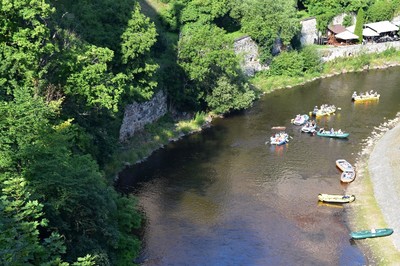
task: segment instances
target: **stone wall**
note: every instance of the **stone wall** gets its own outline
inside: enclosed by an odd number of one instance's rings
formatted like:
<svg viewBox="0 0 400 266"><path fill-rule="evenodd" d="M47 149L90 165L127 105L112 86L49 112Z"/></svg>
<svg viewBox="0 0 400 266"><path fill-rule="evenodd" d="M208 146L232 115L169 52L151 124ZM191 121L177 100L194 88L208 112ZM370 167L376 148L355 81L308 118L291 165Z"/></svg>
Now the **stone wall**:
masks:
<svg viewBox="0 0 400 266"><path fill-rule="evenodd" d="M260 64L259 58L258 47L256 43L248 36L243 37L235 40L234 43L234 52L242 58L240 63L243 71L247 76L254 76L255 73L268 67Z"/></svg>
<svg viewBox="0 0 400 266"><path fill-rule="evenodd" d="M362 45L363 44L358 45L354 45L335 47L329 47L320 49L321 57L323 62L334 60L335 58L342 57L357 55L364 53L380 53L390 48L394 48L400 51L400 41L394 41L396 42L376 43L369 43Z"/></svg>
<svg viewBox="0 0 400 266"><path fill-rule="evenodd" d="M301 32L300 41L302 46L314 44L314 39L315 41L318 37L317 23L316 18L312 17L301 21Z"/></svg>
<svg viewBox="0 0 400 266"><path fill-rule="evenodd" d="M151 123L155 121L167 113L167 96L163 91L159 91L151 100L143 103L137 103L135 102L126 106L123 121L121 126L120 131L119 137L120 141L126 141L129 137L133 136L136 131L143 129L145 125Z"/></svg>

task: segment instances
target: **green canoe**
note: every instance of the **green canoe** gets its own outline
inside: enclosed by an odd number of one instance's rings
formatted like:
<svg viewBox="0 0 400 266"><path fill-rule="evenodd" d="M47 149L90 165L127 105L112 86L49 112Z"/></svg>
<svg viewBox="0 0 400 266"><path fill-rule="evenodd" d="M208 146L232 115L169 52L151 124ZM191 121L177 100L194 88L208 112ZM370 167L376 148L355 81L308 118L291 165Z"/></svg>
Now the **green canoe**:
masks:
<svg viewBox="0 0 400 266"><path fill-rule="evenodd" d="M351 133L340 132L340 133L336 131L331 133L330 131L325 131L324 129L320 129L317 133L317 135L322 137L339 138L347 138L350 134Z"/></svg>
<svg viewBox="0 0 400 266"><path fill-rule="evenodd" d="M382 228L380 229L363 230L361 231L351 232L350 235L353 239L361 239L370 238L387 236L392 234L393 233L393 229L389 228Z"/></svg>

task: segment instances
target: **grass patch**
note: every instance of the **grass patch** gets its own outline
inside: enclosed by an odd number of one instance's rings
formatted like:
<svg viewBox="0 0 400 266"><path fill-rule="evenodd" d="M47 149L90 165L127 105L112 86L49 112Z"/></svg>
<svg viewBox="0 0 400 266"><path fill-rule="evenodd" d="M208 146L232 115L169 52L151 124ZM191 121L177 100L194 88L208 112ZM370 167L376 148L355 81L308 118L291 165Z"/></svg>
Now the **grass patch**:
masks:
<svg viewBox="0 0 400 266"><path fill-rule="evenodd" d="M182 120L178 122L174 121L169 115L165 115L156 122L145 126L144 130L137 132L126 142L122 143L120 148L113 156L109 163L105 166L104 170L107 177L110 179L114 178L114 175L120 171L126 165L130 165L138 162L148 157L152 152L169 143L172 139L176 139L185 134L198 131L208 122L206 118L208 115L202 112L195 114L193 119Z"/></svg>
<svg viewBox="0 0 400 266"><path fill-rule="evenodd" d="M265 92L272 92L272 91L290 86L294 86L302 84L315 78L320 76L320 74L311 74L303 76L296 77L280 76L271 76L267 77L262 75L262 73L260 73L250 80L251 83L257 88Z"/></svg>

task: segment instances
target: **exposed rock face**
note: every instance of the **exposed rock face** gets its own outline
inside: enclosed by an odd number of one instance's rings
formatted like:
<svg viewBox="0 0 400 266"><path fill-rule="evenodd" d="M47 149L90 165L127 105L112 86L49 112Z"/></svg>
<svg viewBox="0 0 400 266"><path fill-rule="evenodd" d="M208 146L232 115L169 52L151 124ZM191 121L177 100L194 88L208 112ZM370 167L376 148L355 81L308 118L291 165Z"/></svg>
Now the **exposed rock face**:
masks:
<svg viewBox="0 0 400 266"><path fill-rule="evenodd" d="M314 42L318 37L317 23L316 18L312 17L301 21L301 32L300 41L302 46L314 44Z"/></svg>
<svg viewBox="0 0 400 266"><path fill-rule="evenodd" d="M235 53L242 57L241 64L242 69L244 73L248 76L254 76L255 73L259 71L267 68L267 66L263 66L259 61L259 57L258 48L257 44L248 36L243 37L235 40L234 45L234 49Z"/></svg>
<svg viewBox="0 0 400 266"><path fill-rule="evenodd" d="M163 91L159 91L151 100L143 103L137 103L135 102L131 104L126 106L123 121L120 130L119 137L120 141L126 141L129 137L133 136L136 131L143 129L145 125L151 123L155 121L167 113L167 96Z"/></svg>

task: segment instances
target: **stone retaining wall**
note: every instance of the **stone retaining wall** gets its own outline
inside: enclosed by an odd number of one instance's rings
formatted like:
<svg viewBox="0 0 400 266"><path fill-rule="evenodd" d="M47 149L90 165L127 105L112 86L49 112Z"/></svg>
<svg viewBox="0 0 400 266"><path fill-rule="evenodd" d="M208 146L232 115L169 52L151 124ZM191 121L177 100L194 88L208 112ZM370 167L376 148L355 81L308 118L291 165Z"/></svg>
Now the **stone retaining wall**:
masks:
<svg viewBox="0 0 400 266"><path fill-rule="evenodd" d="M127 105L125 109L123 121L121 126L120 131L119 137L120 141L126 141L129 137L133 136L136 131L143 129L145 125L151 123L155 121L167 113L167 96L163 91L159 91L151 100L143 103L135 103Z"/></svg>
<svg viewBox="0 0 400 266"><path fill-rule="evenodd" d="M362 45L363 44L357 45L352 45L336 47L329 47L320 49L321 57L323 62L331 61L339 57L344 57L363 54L364 53L380 53L390 48L395 48L396 50L400 50L400 41L393 41L395 42L377 43L369 43Z"/></svg>

